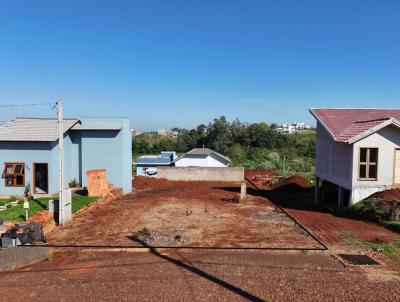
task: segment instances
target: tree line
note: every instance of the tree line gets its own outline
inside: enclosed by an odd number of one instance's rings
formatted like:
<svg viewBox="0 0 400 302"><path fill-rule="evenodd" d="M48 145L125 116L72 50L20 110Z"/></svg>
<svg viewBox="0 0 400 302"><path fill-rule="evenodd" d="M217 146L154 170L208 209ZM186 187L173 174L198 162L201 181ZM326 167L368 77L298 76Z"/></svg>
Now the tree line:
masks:
<svg viewBox="0 0 400 302"><path fill-rule="evenodd" d="M157 154L163 151L175 151L179 153L184 153L196 147L208 147L229 157L232 161L234 165L256 168L280 169L288 171L302 172L306 173L311 171L314 164L315 152L315 131L306 131L294 134L286 135L279 133L275 130L277 124L257 123L249 123L243 122L238 119L230 122L223 116L215 119L207 125L201 124L193 129L175 128L171 130L178 133L178 137L163 136L152 133L145 133L134 137L132 148L134 156L145 154Z"/></svg>

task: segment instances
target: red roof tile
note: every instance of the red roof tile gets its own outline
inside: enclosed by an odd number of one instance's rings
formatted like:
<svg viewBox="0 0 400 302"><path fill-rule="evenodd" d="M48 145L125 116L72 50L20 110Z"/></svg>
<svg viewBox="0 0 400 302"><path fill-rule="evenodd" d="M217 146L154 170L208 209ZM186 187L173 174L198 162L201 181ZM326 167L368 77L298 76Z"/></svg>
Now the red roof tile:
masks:
<svg viewBox="0 0 400 302"><path fill-rule="evenodd" d="M339 142L346 142L350 139L367 131L387 121L392 118L400 122L400 109L326 109L311 109L310 111L316 118L319 121L325 126L335 140Z"/></svg>

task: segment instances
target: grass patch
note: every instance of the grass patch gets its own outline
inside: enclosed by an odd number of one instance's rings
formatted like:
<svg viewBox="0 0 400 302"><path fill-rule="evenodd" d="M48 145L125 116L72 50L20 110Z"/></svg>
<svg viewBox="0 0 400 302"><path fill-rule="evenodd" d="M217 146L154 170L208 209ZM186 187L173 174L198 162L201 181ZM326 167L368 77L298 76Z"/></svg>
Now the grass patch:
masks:
<svg viewBox="0 0 400 302"><path fill-rule="evenodd" d="M384 255L400 263L400 238L392 242L386 243L382 243L363 240L358 239L354 234L348 231L340 231L340 235L347 240L348 243L365 248L369 249Z"/></svg>
<svg viewBox="0 0 400 302"><path fill-rule="evenodd" d="M11 207L4 211L0 213L0 218L9 221L17 221L21 222L25 221L25 210L22 203L14 207ZM30 217L38 212L48 209L48 201L52 199L54 200L54 197L46 197L44 198L40 198L29 201L30 207L28 211L29 217ZM93 202L97 197L73 196L72 199L72 211L73 213Z"/></svg>
<svg viewBox="0 0 400 302"><path fill-rule="evenodd" d="M72 212L74 213L83 208L84 207L85 207L97 199L97 197L76 196L73 196L72 199Z"/></svg>
<svg viewBox="0 0 400 302"><path fill-rule="evenodd" d="M0 199L0 206L3 206L9 202L9 200L7 199Z"/></svg>

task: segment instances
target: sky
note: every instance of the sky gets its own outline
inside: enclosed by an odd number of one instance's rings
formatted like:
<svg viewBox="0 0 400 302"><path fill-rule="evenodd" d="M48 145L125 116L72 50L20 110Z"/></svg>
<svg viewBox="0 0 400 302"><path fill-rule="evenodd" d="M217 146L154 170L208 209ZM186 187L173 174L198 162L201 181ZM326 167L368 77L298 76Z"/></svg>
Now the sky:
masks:
<svg viewBox="0 0 400 302"><path fill-rule="evenodd" d="M223 115L230 120L237 118L249 122L284 122L301 121L315 123L307 109L314 107L400 107L400 0L297 1L240 0L122 1L77 1L5 0L0 2L0 105L35 103L55 103L59 97L63 98L66 117L97 116L125 116L131 118L132 127L142 131L176 127L191 128ZM0 108L0 122L18 116L55 116L55 111L48 106L21 108Z"/></svg>

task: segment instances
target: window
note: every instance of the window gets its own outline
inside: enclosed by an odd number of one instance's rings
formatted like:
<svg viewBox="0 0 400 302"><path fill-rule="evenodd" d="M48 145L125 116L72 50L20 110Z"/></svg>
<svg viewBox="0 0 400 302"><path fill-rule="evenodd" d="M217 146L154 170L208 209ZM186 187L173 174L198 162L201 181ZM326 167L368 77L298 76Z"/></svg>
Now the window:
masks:
<svg viewBox="0 0 400 302"><path fill-rule="evenodd" d="M360 148L359 169L359 179L364 180L377 180L378 166L378 148Z"/></svg>
<svg viewBox="0 0 400 302"><path fill-rule="evenodd" d="M8 187L13 187L24 186L25 184L25 167L24 163L7 163L4 165L4 169L2 177L5 179L5 186Z"/></svg>

